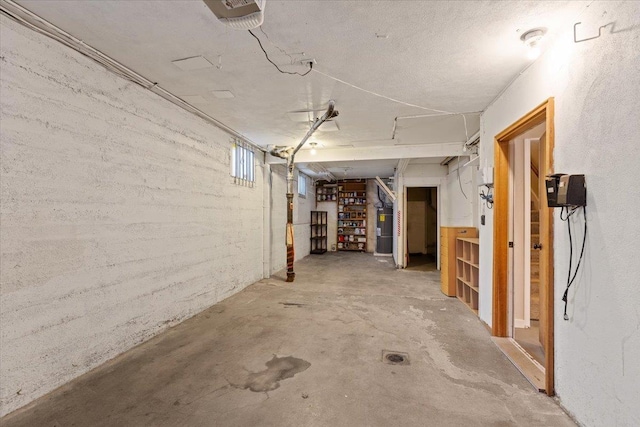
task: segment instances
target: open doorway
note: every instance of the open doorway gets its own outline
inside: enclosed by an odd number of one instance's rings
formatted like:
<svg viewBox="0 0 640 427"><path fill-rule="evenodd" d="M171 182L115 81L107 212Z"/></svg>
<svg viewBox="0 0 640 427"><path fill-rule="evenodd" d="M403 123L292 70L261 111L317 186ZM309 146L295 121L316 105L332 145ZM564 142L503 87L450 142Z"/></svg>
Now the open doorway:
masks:
<svg viewBox="0 0 640 427"><path fill-rule="evenodd" d="M438 202L437 187L407 187L407 222L406 245L408 257L407 269L422 271L432 271L437 270L438 228Z"/></svg>
<svg viewBox="0 0 640 427"><path fill-rule="evenodd" d="M496 136L495 143L494 241L494 267L492 333L497 344L534 386L550 395L554 395L553 274L553 215L547 205L544 180L546 175L553 173L553 98L551 98Z"/></svg>
<svg viewBox="0 0 640 427"><path fill-rule="evenodd" d="M509 265L510 290L513 309L511 310L512 322L511 335L527 354L533 358L544 371L545 349L543 333L545 320L540 317L540 211L542 207L540 201L541 189L544 185L544 177L540 177L541 152L540 147L545 141L546 122L542 122L531 129L509 140L510 168L509 180L510 192L510 220L509 241L513 242L512 259Z"/></svg>

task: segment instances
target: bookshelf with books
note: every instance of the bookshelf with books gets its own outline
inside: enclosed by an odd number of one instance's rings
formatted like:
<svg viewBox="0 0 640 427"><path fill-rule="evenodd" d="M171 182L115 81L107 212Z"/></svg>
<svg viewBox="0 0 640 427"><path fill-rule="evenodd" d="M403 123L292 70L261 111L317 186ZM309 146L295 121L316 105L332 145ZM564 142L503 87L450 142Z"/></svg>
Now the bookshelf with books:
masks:
<svg viewBox="0 0 640 427"><path fill-rule="evenodd" d="M359 251L364 252L367 248L366 228L367 214L366 207L367 203L366 196L366 180L362 179L358 180L344 180L338 182L337 194L338 210L337 249L341 251Z"/></svg>
<svg viewBox="0 0 640 427"><path fill-rule="evenodd" d="M316 202L333 201L337 201L337 197L338 191L336 183L332 184L321 182L316 185Z"/></svg>

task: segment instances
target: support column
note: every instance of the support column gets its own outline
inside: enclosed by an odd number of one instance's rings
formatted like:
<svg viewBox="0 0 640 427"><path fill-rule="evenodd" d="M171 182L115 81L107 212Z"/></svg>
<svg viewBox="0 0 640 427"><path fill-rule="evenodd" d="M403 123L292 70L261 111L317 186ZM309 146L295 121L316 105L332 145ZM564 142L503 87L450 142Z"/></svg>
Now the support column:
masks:
<svg viewBox="0 0 640 427"><path fill-rule="evenodd" d="M295 252L294 251L294 241L293 218L293 193L287 193L287 224L286 235L287 257L287 277L286 282L293 282L295 278L294 265Z"/></svg>
<svg viewBox="0 0 640 427"><path fill-rule="evenodd" d="M293 216L293 203L294 191L293 187L294 173L294 159L296 154L318 127L327 120L338 116L338 111L334 109L335 105L334 101L330 99L327 111L321 117L316 120L297 147L293 148L288 148L276 147L270 151L273 156L279 157L287 160L287 222L286 235L287 257L287 277L286 282L294 282L295 275L293 267L294 263L294 239Z"/></svg>
<svg viewBox="0 0 640 427"><path fill-rule="evenodd" d="M293 200L294 195L293 192L293 186L294 166L293 159L291 156L288 160L287 183L287 222L286 235L287 257L287 277L286 282L292 282L295 280L294 264L295 253L294 248L294 237L293 214L293 207L294 209Z"/></svg>

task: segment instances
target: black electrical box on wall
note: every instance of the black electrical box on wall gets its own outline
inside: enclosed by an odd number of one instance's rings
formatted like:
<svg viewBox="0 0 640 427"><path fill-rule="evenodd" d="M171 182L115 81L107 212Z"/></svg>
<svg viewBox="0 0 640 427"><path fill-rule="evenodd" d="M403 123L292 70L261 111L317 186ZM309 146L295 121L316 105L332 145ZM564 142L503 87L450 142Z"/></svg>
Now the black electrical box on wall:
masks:
<svg viewBox="0 0 640 427"><path fill-rule="evenodd" d="M563 174L556 174L547 176L545 182L547 190L547 201L548 207L562 207L557 202L558 185L560 178Z"/></svg>
<svg viewBox="0 0 640 427"><path fill-rule="evenodd" d="M547 196L547 201L548 207L582 206L586 206L586 192L585 175L555 174L547 176L546 180Z"/></svg>
<svg viewBox="0 0 640 427"><path fill-rule="evenodd" d="M586 196L585 175L563 175L560 179L558 191L558 203L565 206L586 206Z"/></svg>

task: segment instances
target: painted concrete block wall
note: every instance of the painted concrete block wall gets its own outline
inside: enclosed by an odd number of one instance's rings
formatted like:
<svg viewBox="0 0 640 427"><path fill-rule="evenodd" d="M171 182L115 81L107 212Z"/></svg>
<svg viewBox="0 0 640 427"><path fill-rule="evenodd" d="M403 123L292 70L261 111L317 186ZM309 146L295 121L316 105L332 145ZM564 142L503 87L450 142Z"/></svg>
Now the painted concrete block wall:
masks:
<svg viewBox="0 0 640 427"><path fill-rule="evenodd" d="M640 299L638 249L640 199L637 195L638 179L638 141L640 131L640 2L594 2L576 21L580 21L579 38L596 35L599 27L608 24L600 38L579 43L573 43L573 26L569 25L565 34L556 41L539 60L526 70L482 116L481 131L481 159L493 165L493 137L549 97L555 97L555 172L585 174L588 191L588 234L583 266L569 294L569 321L563 321L562 296L567 275L569 246L566 225L555 212L554 248L555 254L555 365L556 391L561 403L584 426L640 426ZM492 211L487 211L488 226L481 227L480 270L480 316L486 322L491 323ZM574 239L581 243L583 218L578 216L574 223Z"/></svg>
<svg viewBox="0 0 640 427"><path fill-rule="evenodd" d="M322 201L317 203L317 210L327 212L327 247L328 251L336 250L337 246L337 217L338 219L337 210L337 201Z"/></svg>
<svg viewBox="0 0 640 427"><path fill-rule="evenodd" d="M469 161L469 157L461 157L459 163L457 159L452 161L448 166L449 170L446 179L447 201L447 214L444 220L444 224L451 227L464 226L476 226L476 215L474 202L477 192L477 188L475 185L475 172L478 168L473 164L463 166Z"/></svg>
<svg viewBox="0 0 640 427"><path fill-rule="evenodd" d="M180 108L112 74L81 55L1 16L1 95L0 220L1 261L0 272L0 383L1 415L6 414L262 278L262 173L258 173L255 189L237 186L231 180L229 135Z"/></svg>
<svg viewBox="0 0 640 427"><path fill-rule="evenodd" d="M273 164L271 171L271 186L272 190L271 195L271 271L272 274L286 267L286 242L285 244L287 216L286 205L286 166L279 164Z"/></svg>
<svg viewBox="0 0 640 427"><path fill-rule="evenodd" d="M310 239L311 235L310 222L310 212L316 208L315 191L315 186L312 178L307 177L307 191L305 196L298 195L298 173L296 171L294 205L294 228L295 250L295 259L299 260L310 254Z"/></svg>

